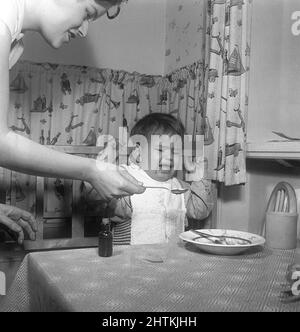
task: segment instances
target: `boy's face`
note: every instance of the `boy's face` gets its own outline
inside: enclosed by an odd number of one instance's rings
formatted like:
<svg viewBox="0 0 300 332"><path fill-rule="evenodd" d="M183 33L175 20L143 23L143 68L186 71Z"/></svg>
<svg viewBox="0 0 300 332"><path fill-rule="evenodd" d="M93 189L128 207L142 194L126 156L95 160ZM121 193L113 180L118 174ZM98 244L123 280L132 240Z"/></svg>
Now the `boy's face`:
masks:
<svg viewBox="0 0 300 332"><path fill-rule="evenodd" d="M148 170L145 170L148 175L153 179L160 182L164 182L169 180L175 176L177 171L182 165L182 161L181 157L182 151L181 139L179 142L177 137L171 144L170 141L164 142L163 140L161 144L157 144L152 141L148 151ZM142 151L142 160L145 160L145 156Z"/></svg>
<svg viewBox="0 0 300 332"><path fill-rule="evenodd" d="M83 0L52 0L52 6L47 9L52 11L51 15L47 20L43 22L41 32L48 44L55 48L61 47L64 43L68 43L72 39L78 37L84 37L87 35L89 24L93 21L105 14L112 5L107 1Z"/></svg>

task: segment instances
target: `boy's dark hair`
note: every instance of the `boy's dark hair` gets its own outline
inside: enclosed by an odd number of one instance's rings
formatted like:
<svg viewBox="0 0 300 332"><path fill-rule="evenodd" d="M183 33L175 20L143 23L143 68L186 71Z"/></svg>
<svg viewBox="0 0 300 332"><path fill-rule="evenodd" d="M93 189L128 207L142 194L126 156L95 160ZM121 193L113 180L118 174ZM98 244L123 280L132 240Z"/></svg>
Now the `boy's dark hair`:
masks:
<svg viewBox="0 0 300 332"><path fill-rule="evenodd" d="M139 120L131 130L131 136L138 135L142 135L149 139L151 138L151 135L179 135L182 139L185 133L185 129L181 121L173 116L169 114L163 113L152 113Z"/></svg>

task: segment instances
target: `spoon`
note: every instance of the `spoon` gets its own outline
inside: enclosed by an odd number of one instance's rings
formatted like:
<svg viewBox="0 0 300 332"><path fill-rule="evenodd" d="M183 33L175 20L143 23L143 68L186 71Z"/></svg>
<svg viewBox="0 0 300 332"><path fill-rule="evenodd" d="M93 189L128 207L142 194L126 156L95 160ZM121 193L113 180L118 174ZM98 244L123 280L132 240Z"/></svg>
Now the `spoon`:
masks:
<svg viewBox="0 0 300 332"><path fill-rule="evenodd" d="M170 191L171 191L172 194L178 195L186 193L189 189L170 189L166 187L160 186L147 186L144 188L151 189L164 189Z"/></svg>

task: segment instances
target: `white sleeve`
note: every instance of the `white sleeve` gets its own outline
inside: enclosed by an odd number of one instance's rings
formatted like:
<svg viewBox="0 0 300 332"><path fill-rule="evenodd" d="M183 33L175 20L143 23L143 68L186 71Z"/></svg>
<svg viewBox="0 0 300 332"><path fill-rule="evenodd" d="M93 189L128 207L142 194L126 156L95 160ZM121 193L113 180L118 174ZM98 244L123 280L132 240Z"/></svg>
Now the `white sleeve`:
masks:
<svg viewBox="0 0 300 332"><path fill-rule="evenodd" d="M15 0L10 0L8 1L1 1L0 8L0 21L5 24L10 32L12 37L13 37L17 30L18 10Z"/></svg>

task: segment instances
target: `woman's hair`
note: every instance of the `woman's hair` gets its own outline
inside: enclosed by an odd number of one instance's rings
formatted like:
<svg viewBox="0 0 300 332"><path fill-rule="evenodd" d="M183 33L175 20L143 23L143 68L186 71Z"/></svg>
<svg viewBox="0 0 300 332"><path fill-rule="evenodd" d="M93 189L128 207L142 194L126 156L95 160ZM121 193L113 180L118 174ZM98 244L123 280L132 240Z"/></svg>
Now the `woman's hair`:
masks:
<svg viewBox="0 0 300 332"><path fill-rule="evenodd" d="M148 139L150 139L152 135L179 135L182 139L185 133L185 129L181 121L173 116L169 114L161 113L152 113L139 120L131 130L131 136L138 135L142 135Z"/></svg>

